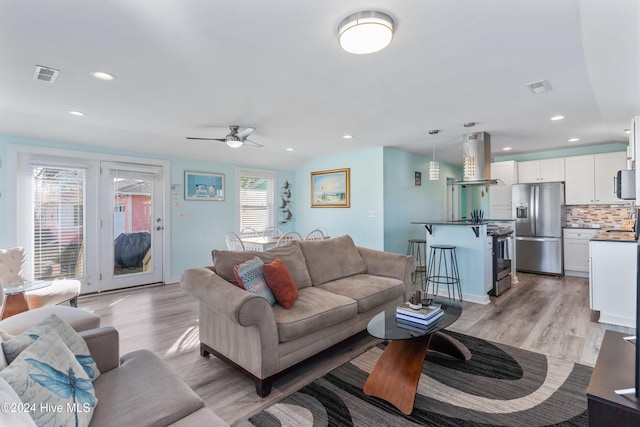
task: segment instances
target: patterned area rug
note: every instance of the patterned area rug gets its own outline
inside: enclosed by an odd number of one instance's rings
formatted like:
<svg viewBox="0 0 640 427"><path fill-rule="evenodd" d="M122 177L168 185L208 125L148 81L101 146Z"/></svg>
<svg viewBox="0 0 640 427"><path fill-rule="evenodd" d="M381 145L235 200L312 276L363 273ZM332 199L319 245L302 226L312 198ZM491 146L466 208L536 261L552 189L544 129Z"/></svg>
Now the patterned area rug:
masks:
<svg viewBox="0 0 640 427"><path fill-rule="evenodd" d="M586 391L592 371L590 367L451 332L446 332L468 346L472 354L471 360L464 362L436 352L429 352L424 363L413 412L407 416L385 401L366 395L361 391L368 375L384 348L383 343L269 407L248 420L255 426L451 426L587 426L587 406Z"/></svg>

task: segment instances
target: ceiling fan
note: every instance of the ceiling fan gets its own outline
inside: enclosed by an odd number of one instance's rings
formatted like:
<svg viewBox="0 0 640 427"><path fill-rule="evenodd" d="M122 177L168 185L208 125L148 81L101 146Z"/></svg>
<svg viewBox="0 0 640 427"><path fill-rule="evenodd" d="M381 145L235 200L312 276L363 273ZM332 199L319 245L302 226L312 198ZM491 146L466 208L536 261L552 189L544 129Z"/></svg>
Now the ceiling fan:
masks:
<svg viewBox="0 0 640 427"><path fill-rule="evenodd" d="M248 140L247 138L256 128L248 127L240 131L240 127L236 125L230 125L230 133L223 138L214 138L192 137L186 137L186 139L193 140L213 140L217 141L224 142L231 148L238 148L245 144L256 147L263 147L264 145Z"/></svg>

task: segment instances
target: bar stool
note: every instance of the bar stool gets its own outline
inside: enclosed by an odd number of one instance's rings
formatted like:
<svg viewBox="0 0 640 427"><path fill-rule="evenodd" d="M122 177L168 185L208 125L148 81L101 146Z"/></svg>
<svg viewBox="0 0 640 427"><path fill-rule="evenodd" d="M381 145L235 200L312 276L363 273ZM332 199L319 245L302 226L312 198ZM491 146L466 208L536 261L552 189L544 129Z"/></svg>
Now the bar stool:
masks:
<svg viewBox="0 0 640 427"><path fill-rule="evenodd" d="M429 292L429 286L433 284L433 296L438 295L440 284L446 285L448 290L448 297L455 299L455 294L457 290L460 301L462 301L462 296L460 280L456 254L456 247L447 245L431 245L431 254L429 261L426 283L426 291Z"/></svg>
<svg viewBox="0 0 640 427"><path fill-rule="evenodd" d="M425 282L424 281L426 274L426 259L425 261L426 253L426 239L408 239L408 246L407 255L415 256L417 261L417 266L416 270L412 274L412 281L415 285L418 274L421 278L420 284L422 288Z"/></svg>

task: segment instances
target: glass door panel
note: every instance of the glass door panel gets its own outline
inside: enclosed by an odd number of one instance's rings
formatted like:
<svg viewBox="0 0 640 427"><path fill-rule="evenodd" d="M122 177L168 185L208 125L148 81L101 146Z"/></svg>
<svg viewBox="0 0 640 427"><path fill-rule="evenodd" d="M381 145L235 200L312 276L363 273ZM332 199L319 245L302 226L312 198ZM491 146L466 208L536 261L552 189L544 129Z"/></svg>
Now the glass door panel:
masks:
<svg viewBox="0 0 640 427"><path fill-rule="evenodd" d="M102 199L103 213L109 212L108 217L103 216L102 227L103 245L101 290L105 290L162 282L162 265L161 258L163 234L162 214L162 177L159 168L145 166L105 163L102 168L103 200Z"/></svg>

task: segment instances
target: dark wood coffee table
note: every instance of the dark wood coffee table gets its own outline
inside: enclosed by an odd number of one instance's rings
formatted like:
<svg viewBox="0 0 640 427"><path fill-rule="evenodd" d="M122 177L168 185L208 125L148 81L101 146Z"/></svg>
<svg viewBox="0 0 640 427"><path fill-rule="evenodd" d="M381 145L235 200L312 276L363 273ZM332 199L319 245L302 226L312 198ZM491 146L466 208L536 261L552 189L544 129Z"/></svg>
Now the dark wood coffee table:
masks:
<svg viewBox="0 0 640 427"><path fill-rule="evenodd" d="M402 412L409 415L413 410L417 388L425 356L428 350L438 351L466 361L471 358L471 354L467 348L457 340L445 334L440 332L458 319L462 311L459 303L450 299L436 297L435 302L442 304L445 314L440 319L419 332L398 326L396 319L396 312L395 308L388 309L372 318L367 327L368 332L375 337L390 341L377 362L364 385L363 390L365 394L378 397L392 404Z"/></svg>

